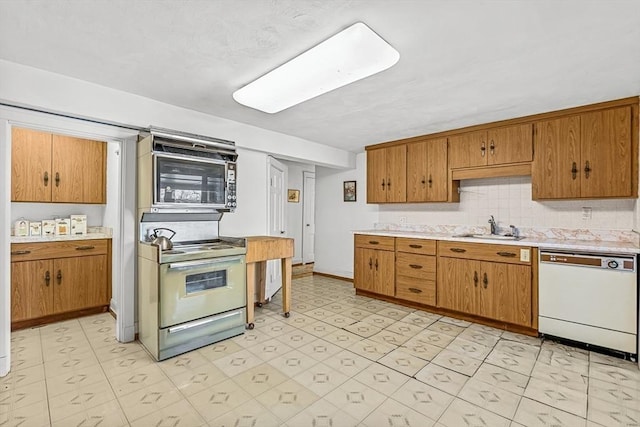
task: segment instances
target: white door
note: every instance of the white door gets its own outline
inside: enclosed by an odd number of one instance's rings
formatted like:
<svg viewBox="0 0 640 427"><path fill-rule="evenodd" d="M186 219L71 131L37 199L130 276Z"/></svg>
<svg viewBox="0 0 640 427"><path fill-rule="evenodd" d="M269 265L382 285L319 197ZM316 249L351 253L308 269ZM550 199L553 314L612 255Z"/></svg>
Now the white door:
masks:
<svg viewBox="0 0 640 427"><path fill-rule="evenodd" d="M302 259L302 263L305 264L314 262L315 231L315 172L304 172L303 173L303 226Z"/></svg>
<svg viewBox="0 0 640 427"><path fill-rule="evenodd" d="M286 188L288 168L282 163L271 157L268 157L269 167L268 211L269 235L282 237L286 236L286 220L285 215L286 209ZM281 264L279 260L272 260L267 262L267 274L266 281L265 298L269 299L281 288L282 278Z"/></svg>

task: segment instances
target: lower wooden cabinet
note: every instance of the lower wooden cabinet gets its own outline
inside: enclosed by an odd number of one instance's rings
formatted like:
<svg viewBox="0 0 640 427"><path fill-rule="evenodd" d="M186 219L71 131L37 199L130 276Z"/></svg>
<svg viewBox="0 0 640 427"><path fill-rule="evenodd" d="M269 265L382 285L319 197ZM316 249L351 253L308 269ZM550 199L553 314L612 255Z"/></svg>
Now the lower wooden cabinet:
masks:
<svg viewBox="0 0 640 427"><path fill-rule="evenodd" d="M442 242L440 255L438 263L437 298L438 306L444 308L520 326L531 327L533 320L531 249L500 245L456 244L449 242ZM522 261L517 256L521 249L527 251L526 261ZM459 249L449 257L444 249ZM496 257L507 257L509 262L497 262ZM487 261L481 259L492 259Z"/></svg>
<svg viewBox="0 0 640 427"><path fill-rule="evenodd" d="M358 289L365 291L387 296L394 296L395 292L395 271L394 267L395 257L395 239L391 237L356 235L355 240L354 263L355 267L354 276L354 286Z"/></svg>
<svg viewBox="0 0 640 427"><path fill-rule="evenodd" d="M66 318L92 310L96 312L108 309L111 296L111 251L110 240L91 240L38 243L12 244L11 281L11 310L12 328L16 329L57 320L62 316Z"/></svg>
<svg viewBox="0 0 640 427"><path fill-rule="evenodd" d="M531 260L537 259L535 248L523 246L482 243L474 243L386 237L370 235L355 235L355 260L354 283L357 290L392 298L400 303L418 304L445 314L452 312L479 320L488 319L490 325L505 327L522 327L535 330L537 326L537 284L534 280L534 265Z"/></svg>

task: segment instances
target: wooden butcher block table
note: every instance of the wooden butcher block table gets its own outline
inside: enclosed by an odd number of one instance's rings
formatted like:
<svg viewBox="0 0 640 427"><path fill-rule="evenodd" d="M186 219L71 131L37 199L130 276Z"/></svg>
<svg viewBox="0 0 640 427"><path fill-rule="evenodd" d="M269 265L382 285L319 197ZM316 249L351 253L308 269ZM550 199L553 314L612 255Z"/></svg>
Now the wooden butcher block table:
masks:
<svg viewBox="0 0 640 427"><path fill-rule="evenodd" d="M247 251L246 255L247 291L247 329L254 329L254 305L253 300L256 288L256 271L259 271L258 304L261 306L265 299L266 265L267 260L281 259L282 273L282 289L283 313L285 317L289 317L291 301L291 289L292 259L294 255L294 240L290 238L267 236L251 236L246 238L246 245Z"/></svg>

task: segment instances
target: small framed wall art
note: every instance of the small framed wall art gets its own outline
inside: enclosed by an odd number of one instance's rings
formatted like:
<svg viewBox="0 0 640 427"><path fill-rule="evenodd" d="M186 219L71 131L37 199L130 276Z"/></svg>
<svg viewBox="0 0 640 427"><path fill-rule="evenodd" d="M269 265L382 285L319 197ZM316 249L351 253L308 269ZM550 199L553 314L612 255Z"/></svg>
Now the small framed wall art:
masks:
<svg viewBox="0 0 640 427"><path fill-rule="evenodd" d="M287 198L288 202L299 203L300 191L301 190L289 189Z"/></svg>
<svg viewBox="0 0 640 427"><path fill-rule="evenodd" d="M343 201L346 202L356 202L357 197L356 186L356 181L344 181L343 186Z"/></svg>

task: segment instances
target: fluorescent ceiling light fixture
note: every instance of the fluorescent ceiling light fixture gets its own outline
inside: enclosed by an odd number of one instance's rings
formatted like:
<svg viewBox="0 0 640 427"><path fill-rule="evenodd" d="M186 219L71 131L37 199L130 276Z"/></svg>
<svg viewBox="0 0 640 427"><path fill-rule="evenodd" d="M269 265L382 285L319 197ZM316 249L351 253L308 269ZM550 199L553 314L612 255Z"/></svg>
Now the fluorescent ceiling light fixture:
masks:
<svg viewBox="0 0 640 427"><path fill-rule="evenodd" d="M351 26L238 90L233 94L233 98L239 103L255 109L269 113L275 113L328 92L390 68L399 60L399 53L366 25L360 22Z"/></svg>

